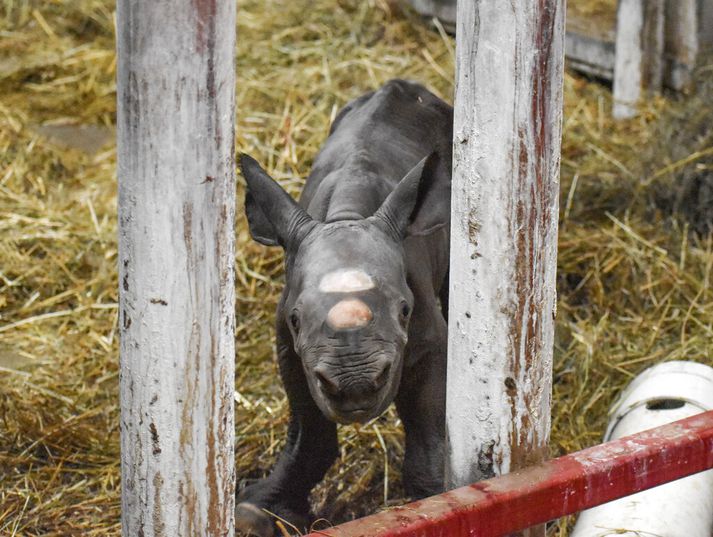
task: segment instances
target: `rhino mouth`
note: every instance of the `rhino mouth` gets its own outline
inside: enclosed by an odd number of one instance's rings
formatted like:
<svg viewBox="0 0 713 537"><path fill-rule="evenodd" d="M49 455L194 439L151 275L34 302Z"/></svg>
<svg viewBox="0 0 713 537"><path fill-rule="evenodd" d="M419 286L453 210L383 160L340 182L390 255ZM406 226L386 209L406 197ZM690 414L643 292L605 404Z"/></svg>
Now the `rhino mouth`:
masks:
<svg viewBox="0 0 713 537"><path fill-rule="evenodd" d="M345 410L339 408L339 406L326 402L330 411L329 418L341 424L360 423L364 423L379 416L383 412L382 401L378 401L373 404L368 406L352 408Z"/></svg>
<svg viewBox="0 0 713 537"><path fill-rule="evenodd" d="M347 398L336 397L320 389L318 397L318 404L326 416L333 421L343 424L356 423L364 423L379 416L388 406L393 398L393 386L385 385L379 390Z"/></svg>
<svg viewBox="0 0 713 537"><path fill-rule="evenodd" d="M392 353L378 351L369 355L369 359L357 364L346 359L339 362L323 359L305 366L308 384L312 397L324 416L331 420L341 424L364 423L380 415L394 399L399 385L402 361Z"/></svg>

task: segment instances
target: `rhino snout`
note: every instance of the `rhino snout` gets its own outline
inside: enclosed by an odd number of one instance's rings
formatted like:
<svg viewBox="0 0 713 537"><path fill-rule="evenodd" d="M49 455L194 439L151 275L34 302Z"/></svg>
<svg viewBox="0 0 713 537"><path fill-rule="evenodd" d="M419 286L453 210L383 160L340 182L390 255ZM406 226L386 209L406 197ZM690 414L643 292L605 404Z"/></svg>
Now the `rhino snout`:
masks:
<svg viewBox="0 0 713 537"><path fill-rule="evenodd" d="M367 371L357 371L351 370L347 373L339 368L322 365L317 366L314 371L318 386L327 402L334 412L349 421L360 421L371 418L383 401L386 390L384 389L390 379L392 366L391 361L386 358L380 358L375 364L371 364Z"/></svg>

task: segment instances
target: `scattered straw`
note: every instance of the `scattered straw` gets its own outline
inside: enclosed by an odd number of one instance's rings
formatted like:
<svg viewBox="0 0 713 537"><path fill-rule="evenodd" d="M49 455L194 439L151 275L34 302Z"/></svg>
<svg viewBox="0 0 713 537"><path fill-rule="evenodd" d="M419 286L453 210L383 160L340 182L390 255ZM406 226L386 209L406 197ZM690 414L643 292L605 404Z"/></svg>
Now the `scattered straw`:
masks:
<svg viewBox="0 0 713 537"><path fill-rule="evenodd" d="M113 129L115 108L114 5L108 0L0 0L0 417L0 535L119 536L119 490L115 153L111 139L103 148L76 142L87 133ZM609 118L611 95L606 88L569 74L565 79L565 128L562 158L563 218L560 235L552 455L567 453L598 442L607 422L607 408L621 388L645 367L667 359L690 359L711 363L713 356L713 238L696 227L705 208L669 199L679 178L694 182L711 171L711 138L700 134L712 123L704 101L649 100L637 119L614 124ZM445 33L428 29L415 14L394 0L239 1L238 85L238 150L252 153L292 194L297 194L334 116L347 101L395 76L419 80L449 101L452 95L453 41ZM252 243L242 214L236 228L239 256L236 266L238 363L236 383L236 472L240 482L264 476L274 462L284 440L288 409L278 377L273 348L273 318L282 278L281 252ZM340 427L341 457L312 496L316 513L335 524L372 511L404 500L399 473L403 451L402 429L392 409L369 426ZM572 1L570 7L587 10L603 2ZM567 520L552 527L551 535L565 536Z"/></svg>

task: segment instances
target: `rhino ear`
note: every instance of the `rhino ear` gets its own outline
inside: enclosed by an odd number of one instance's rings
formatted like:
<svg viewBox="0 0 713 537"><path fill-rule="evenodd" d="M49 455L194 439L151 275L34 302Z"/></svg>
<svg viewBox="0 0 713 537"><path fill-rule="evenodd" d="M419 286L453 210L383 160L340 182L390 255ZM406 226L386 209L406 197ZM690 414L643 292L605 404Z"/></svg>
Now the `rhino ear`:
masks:
<svg viewBox="0 0 713 537"><path fill-rule="evenodd" d="M309 216L289 195L286 191L265 172L255 159L246 154L241 154L239 158L239 164L241 172L247 183L245 202L245 209L251 235L257 242L269 246L281 245L284 249L290 244L302 239L315 224Z"/></svg>
<svg viewBox="0 0 713 537"><path fill-rule="evenodd" d="M449 212L449 196L448 181L437 181L441 160L436 151L425 157L408 172L386 199L373 216L374 222L397 240L401 240L408 235L427 235L448 224ZM436 183L445 183L447 192L434 192ZM429 201L436 197L435 194L441 194L437 197L443 197L435 207ZM445 212L443 209L445 199Z"/></svg>

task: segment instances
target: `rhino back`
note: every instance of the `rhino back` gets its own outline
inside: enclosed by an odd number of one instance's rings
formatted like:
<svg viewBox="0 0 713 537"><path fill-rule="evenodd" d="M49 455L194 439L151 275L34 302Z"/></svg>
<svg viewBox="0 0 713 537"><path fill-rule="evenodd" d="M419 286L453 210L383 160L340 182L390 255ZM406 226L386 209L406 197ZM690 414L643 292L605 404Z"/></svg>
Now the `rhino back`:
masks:
<svg viewBox="0 0 713 537"><path fill-rule="evenodd" d="M439 174L439 185L433 191L434 210L448 210L448 199L450 191L450 176L453 112L453 108L419 84L400 80L392 80L376 91L364 95L350 102L340 111L332 125L329 136L315 160L312 171L307 180L300 202L315 219L322 220L337 219L338 215L371 216L404 175L425 156L435 151L439 153L443 164L443 172Z"/></svg>

